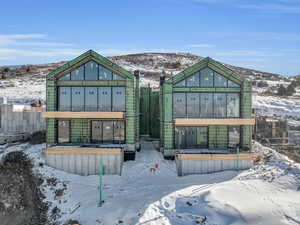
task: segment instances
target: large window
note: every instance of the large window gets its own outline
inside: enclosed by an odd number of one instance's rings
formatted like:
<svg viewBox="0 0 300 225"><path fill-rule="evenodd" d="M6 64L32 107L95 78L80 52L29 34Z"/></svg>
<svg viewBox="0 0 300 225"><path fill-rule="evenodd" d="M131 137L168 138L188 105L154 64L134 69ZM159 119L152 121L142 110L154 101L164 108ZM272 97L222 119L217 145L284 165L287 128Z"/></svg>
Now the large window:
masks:
<svg viewBox="0 0 300 225"><path fill-rule="evenodd" d="M203 69L200 73L201 73L200 78L201 78L200 81L201 81L200 84L201 87L213 87L214 81L213 83L214 78L214 74L212 70L208 68Z"/></svg>
<svg viewBox="0 0 300 225"><path fill-rule="evenodd" d="M96 63L92 61L91 61L85 64L85 80L98 80L98 71L99 65Z"/></svg>
<svg viewBox="0 0 300 225"><path fill-rule="evenodd" d="M218 118L226 117L226 94L224 93L215 93L214 96L214 115L217 119Z"/></svg>
<svg viewBox="0 0 300 225"><path fill-rule="evenodd" d="M174 117L178 118L187 116L186 115L186 94L184 93L174 93L173 96L173 111Z"/></svg>
<svg viewBox="0 0 300 225"><path fill-rule="evenodd" d="M96 87L85 87L85 111L97 111L97 98L98 88Z"/></svg>
<svg viewBox="0 0 300 225"><path fill-rule="evenodd" d="M112 104L112 111L118 111L116 112L125 111L125 87L116 87L112 89L114 90L113 91L112 96L113 97Z"/></svg>
<svg viewBox="0 0 300 225"><path fill-rule="evenodd" d="M240 102L239 95L238 93L228 93L227 96L227 116L230 117L239 117L240 106Z"/></svg>
<svg viewBox="0 0 300 225"><path fill-rule="evenodd" d="M73 70L69 73L62 76L63 77L57 78L60 80L123 80L127 79L123 76L115 73L116 72L111 71L105 67L92 60L80 66Z"/></svg>
<svg viewBox="0 0 300 225"><path fill-rule="evenodd" d="M199 86L199 74L198 72L196 73L195 74L191 76L186 79L186 86L191 87Z"/></svg>
<svg viewBox="0 0 300 225"><path fill-rule="evenodd" d="M126 111L125 102L125 91L126 91L125 87L58 87L58 111L98 111L109 112L113 111L118 112L122 112Z"/></svg>
<svg viewBox="0 0 300 225"><path fill-rule="evenodd" d="M72 107L72 111L78 112L79 111L84 111L84 87L72 87L72 97L71 101Z"/></svg>
<svg viewBox="0 0 300 225"><path fill-rule="evenodd" d="M214 76L214 86L217 87L227 87L227 79L223 76L217 73L215 73Z"/></svg>
<svg viewBox="0 0 300 225"><path fill-rule="evenodd" d="M176 87L224 87L240 87L240 85L228 79L222 75L214 71L207 67L191 75L185 79L180 81L173 86Z"/></svg>
<svg viewBox="0 0 300 225"><path fill-rule="evenodd" d="M204 118L205 118L213 117L213 93L199 93L200 97L200 113L199 117Z"/></svg>
<svg viewBox="0 0 300 225"><path fill-rule="evenodd" d="M68 120L58 120L58 143L66 143L70 142L70 121Z"/></svg>
<svg viewBox="0 0 300 225"><path fill-rule="evenodd" d="M91 142L94 143L112 143L119 144L124 143L125 139L125 124L123 120L113 121L109 121L93 120L95 121L91 121Z"/></svg>
<svg viewBox="0 0 300 225"><path fill-rule="evenodd" d="M84 80L84 65L81 66L72 71L71 72L71 80Z"/></svg>
<svg viewBox="0 0 300 225"><path fill-rule="evenodd" d="M229 126L228 129L228 146L232 148L233 148L237 147L240 143L240 126Z"/></svg>
<svg viewBox="0 0 300 225"><path fill-rule="evenodd" d="M111 94L111 88L109 87L99 87L98 94L98 107L99 111L105 111L103 112L111 111L111 105L112 101Z"/></svg>
<svg viewBox="0 0 300 225"><path fill-rule="evenodd" d="M187 93L187 117L195 117L199 116L200 105L199 104L199 94L197 93Z"/></svg>
<svg viewBox="0 0 300 225"><path fill-rule="evenodd" d="M206 93L173 93L173 117L176 118L228 118L226 117L236 118L240 117L240 93Z"/></svg>
<svg viewBox="0 0 300 225"><path fill-rule="evenodd" d="M175 148L178 149L192 149L207 148L208 142L207 131L207 127L175 127Z"/></svg>
<svg viewBox="0 0 300 225"><path fill-rule="evenodd" d="M69 87L60 87L58 91L59 99L59 105L58 110L61 111L71 111L71 88Z"/></svg>

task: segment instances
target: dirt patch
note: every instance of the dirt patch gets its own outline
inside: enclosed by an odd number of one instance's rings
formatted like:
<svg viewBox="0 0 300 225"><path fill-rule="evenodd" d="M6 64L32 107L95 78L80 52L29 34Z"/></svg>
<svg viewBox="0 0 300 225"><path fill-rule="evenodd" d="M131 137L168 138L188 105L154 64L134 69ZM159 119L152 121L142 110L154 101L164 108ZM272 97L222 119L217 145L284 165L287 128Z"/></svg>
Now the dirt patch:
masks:
<svg viewBox="0 0 300 225"><path fill-rule="evenodd" d="M0 166L0 220L2 225L44 225L50 224L47 219L47 205L42 201L43 197L39 189L39 186L43 181L35 175L32 170L33 166L29 158L23 152L11 152L5 156L3 161Z"/></svg>

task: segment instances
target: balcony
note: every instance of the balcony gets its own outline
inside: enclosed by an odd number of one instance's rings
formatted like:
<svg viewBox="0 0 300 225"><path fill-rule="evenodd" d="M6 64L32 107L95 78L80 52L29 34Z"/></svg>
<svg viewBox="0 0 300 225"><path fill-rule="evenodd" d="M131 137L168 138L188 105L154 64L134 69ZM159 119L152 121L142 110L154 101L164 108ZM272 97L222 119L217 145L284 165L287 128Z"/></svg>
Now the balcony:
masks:
<svg viewBox="0 0 300 225"><path fill-rule="evenodd" d="M82 118L93 119L97 118L106 119L124 119L124 112L65 112L58 111L54 112L43 112L42 115L45 118L57 118L55 119L64 118L71 118L69 119Z"/></svg>

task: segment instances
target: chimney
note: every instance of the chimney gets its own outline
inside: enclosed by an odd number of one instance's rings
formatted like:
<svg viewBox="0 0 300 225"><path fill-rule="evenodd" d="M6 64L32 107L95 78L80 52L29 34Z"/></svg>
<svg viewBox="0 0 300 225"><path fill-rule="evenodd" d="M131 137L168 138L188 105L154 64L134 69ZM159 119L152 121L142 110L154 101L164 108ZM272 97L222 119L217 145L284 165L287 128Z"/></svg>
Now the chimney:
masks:
<svg viewBox="0 0 300 225"><path fill-rule="evenodd" d="M140 72L138 71L140 70L136 70L135 69L134 74L137 79L139 79Z"/></svg>
<svg viewBox="0 0 300 225"><path fill-rule="evenodd" d="M165 74L161 74L160 79L160 85L162 86L165 81Z"/></svg>

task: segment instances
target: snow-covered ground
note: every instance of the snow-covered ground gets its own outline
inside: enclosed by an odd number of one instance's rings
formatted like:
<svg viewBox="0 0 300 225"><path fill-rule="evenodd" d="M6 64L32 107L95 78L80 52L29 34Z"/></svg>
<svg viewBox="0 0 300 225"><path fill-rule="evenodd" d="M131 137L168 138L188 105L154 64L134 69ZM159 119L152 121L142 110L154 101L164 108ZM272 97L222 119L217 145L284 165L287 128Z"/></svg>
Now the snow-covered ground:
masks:
<svg viewBox="0 0 300 225"><path fill-rule="evenodd" d="M51 208L58 207L61 211L60 223L70 219L76 219L83 225L91 225L100 224L104 225L127 224L149 225L166 224L178 225L203 224L211 225L216 224L220 225L227 224L300 224L300 166L292 161L271 149L264 147L257 143L254 146L254 151L262 160L255 165L252 169L244 171L229 171L209 174L180 177L176 176L175 161L165 161L161 154L155 150L152 142L142 142L142 152L137 153L136 161L124 162L122 176L104 176L104 194L105 202L102 207L98 207L99 192L98 188L99 176L81 176L67 173L45 166L39 167L39 163L44 162L41 156L41 150L45 145L36 145L32 146L25 144L9 147L6 152L18 150L25 151L34 160L35 168L45 179L42 188L46 196L46 201L51 202ZM157 162L161 166L153 173L149 171ZM57 178L57 184L48 185L49 178ZM63 195L56 195L62 189Z"/></svg>
<svg viewBox="0 0 300 225"><path fill-rule="evenodd" d="M46 99L46 81L44 78L40 78L24 79L14 78L16 79L11 79L7 81L2 81L6 85L7 82L8 86L4 88L0 88L0 97L6 97L12 99L25 99L29 100L33 99L36 100L40 99L45 101ZM1 84L1 80L0 83Z"/></svg>

